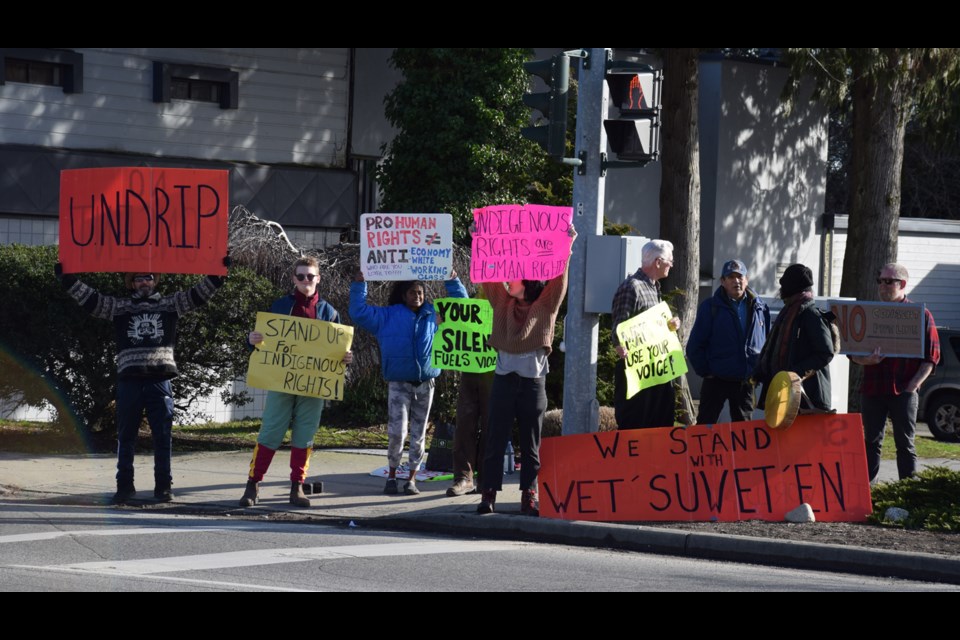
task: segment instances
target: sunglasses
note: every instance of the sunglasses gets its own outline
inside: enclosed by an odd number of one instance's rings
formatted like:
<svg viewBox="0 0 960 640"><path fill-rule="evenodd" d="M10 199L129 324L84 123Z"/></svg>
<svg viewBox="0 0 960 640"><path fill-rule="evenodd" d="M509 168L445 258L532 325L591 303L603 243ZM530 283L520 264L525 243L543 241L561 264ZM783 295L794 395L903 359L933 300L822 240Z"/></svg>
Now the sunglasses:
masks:
<svg viewBox="0 0 960 640"><path fill-rule="evenodd" d="M134 283L149 282L154 282L154 275L145 275L143 276L136 276L132 279Z"/></svg>
<svg viewBox="0 0 960 640"><path fill-rule="evenodd" d="M298 273L294 275L298 281L303 282L305 279L311 282L318 277L318 274L308 273L306 274Z"/></svg>
<svg viewBox="0 0 960 640"><path fill-rule="evenodd" d="M876 282L879 286L879 284L892 285L892 284L901 282L901 279L893 278L877 278Z"/></svg>

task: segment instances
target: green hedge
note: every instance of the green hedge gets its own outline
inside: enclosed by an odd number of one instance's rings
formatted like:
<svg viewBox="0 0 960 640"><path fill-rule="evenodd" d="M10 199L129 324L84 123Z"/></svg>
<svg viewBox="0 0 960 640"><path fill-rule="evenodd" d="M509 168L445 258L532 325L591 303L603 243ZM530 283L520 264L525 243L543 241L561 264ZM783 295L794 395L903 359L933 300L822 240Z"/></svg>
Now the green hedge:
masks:
<svg viewBox="0 0 960 640"><path fill-rule="evenodd" d="M36 406L52 405L60 422L79 420L81 429L92 431L115 431L110 409L114 396L116 373L116 350L112 323L91 318L66 293L52 273L58 255L56 246L0 246L0 295L5 311L0 317L0 344L5 360L0 376L0 399ZM252 326L256 311L266 309L279 292L267 280L242 267L237 267L209 305L180 319L176 357L181 375L173 382L180 420L200 417L194 409L196 398L209 395L235 378L245 376L247 364L246 336ZM109 295L127 295L120 274L79 274L86 283ZM163 275L157 289L165 294L194 285L201 276ZM247 398L242 395L223 398L229 403L243 403Z"/></svg>

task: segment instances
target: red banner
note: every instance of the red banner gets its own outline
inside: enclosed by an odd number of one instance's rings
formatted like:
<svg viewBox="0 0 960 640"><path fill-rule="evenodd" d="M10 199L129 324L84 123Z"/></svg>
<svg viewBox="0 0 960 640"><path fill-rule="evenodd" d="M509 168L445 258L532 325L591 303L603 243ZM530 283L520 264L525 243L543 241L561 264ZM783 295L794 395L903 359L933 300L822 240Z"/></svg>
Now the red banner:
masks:
<svg viewBox="0 0 960 640"><path fill-rule="evenodd" d="M542 517L597 521L732 521L752 519L782 521L786 513L803 503L810 504L818 521L864 521L872 510L861 418L859 414L799 416L788 430L770 430L763 420L718 425L635 430L545 438L542 443L539 482L540 513Z"/></svg>
<svg viewBox="0 0 960 640"><path fill-rule="evenodd" d="M65 273L112 271L155 273L194 273L212 275L226 275L226 269L222 263L227 251L227 226L229 207L228 170L129 168L61 170L60 199L60 238L59 255Z"/></svg>

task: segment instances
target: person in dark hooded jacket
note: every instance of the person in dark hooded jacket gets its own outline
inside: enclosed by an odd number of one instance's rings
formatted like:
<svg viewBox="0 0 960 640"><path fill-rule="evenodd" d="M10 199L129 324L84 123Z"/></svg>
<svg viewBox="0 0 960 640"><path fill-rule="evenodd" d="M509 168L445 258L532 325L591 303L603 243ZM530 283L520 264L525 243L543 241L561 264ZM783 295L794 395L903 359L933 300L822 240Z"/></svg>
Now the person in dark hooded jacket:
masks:
<svg viewBox="0 0 960 640"><path fill-rule="evenodd" d="M780 279L780 296L784 303L761 353L754 378L764 384L759 401L764 404L770 380L780 371L792 371L802 378L803 395L800 404L800 413L833 413L831 397L831 380L828 366L835 353L829 313L820 310L813 299L812 287L813 281L812 270L801 264L795 264L788 267Z"/></svg>

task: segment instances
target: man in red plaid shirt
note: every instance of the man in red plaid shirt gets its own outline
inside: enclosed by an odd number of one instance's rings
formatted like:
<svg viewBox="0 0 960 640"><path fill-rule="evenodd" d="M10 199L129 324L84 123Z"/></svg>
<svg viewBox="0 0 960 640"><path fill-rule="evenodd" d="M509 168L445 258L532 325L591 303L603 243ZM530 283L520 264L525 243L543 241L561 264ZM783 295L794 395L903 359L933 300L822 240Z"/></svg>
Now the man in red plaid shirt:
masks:
<svg viewBox="0 0 960 640"><path fill-rule="evenodd" d="M879 347L870 356L850 356L853 361L864 366L864 374L860 390L862 418L864 425L868 470L871 484L875 482L878 475L886 421L888 414L892 422L897 453L897 463L900 480L912 476L916 470L917 458L914 443L918 405L918 391L921 385L934 370L940 359L939 337L933 317L929 310L925 310L925 354L923 358L884 357ZM908 277L908 270L898 263L888 263L881 268L877 279L879 299L884 302L912 303L905 294Z"/></svg>

